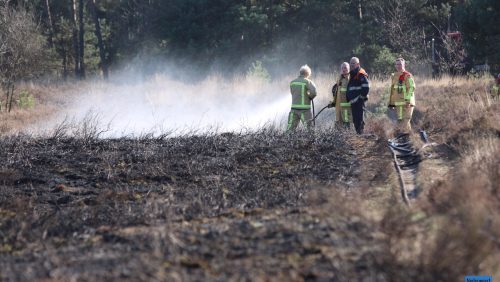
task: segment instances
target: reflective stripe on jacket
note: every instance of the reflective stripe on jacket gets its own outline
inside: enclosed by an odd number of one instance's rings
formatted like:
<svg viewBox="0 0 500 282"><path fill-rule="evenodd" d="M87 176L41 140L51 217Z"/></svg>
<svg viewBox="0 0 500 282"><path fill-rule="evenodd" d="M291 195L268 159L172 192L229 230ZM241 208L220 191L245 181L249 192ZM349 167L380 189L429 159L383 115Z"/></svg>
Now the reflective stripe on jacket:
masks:
<svg viewBox="0 0 500 282"><path fill-rule="evenodd" d="M291 109L311 109L311 101L317 94L315 85L312 81L308 79L303 76L299 76L299 77L290 82L290 90L292 97L292 102Z"/></svg>
<svg viewBox="0 0 500 282"><path fill-rule="evenodd" d="M341 102L342 103L347 102L346 94L347 92L347 87L349 79L349 75L345 75L341 75L337 81L337 89L336 93L334 93L334 101L336 106L339 106Z"/></svg>
<svg viewBox="0 0 500 282"><path fill-rule="evenodd" d="M358 97L363 98L365 101L368 97L369 90L369 86L368 75L364 69L360 68L359 69L355 69L350 72L350 78L348 84L346 96L348 101L353 101L359 99Z"/></svg>
<svg viewBox="0 0 500 282"><path fill-rule="evenodd" d="M390 90L390 94L389 105L391 107L400 105L401 103L405 104L408 102L415 107L415 96L414 92L416 87L415 88L415 83L412 74L406 71L400 72L392 75Z"/></svg>
<svg viewBox="0 0 500 282"><path fill-rule="evenodd" d="M349 74L345 75L341 75L337 82L337 91L334 97L336 113L336 120L338 121L349 122L349 114L351 110L350 104L347 100L346 94L347 92L347 87L349 79Z"/></svg>

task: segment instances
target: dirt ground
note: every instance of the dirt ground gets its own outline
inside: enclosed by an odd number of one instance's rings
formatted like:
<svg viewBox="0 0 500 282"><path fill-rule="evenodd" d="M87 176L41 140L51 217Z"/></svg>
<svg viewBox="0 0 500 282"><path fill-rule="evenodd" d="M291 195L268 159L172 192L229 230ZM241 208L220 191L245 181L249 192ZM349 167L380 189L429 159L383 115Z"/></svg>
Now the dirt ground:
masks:
<svg viewBox="0 0 500 282"><path fill-rule="evenodd" d="M376 224L384 207L398 196L397 188L393 187L394 175L385 141L369 135L363 137L337 132L300 133L289 135L270 130L252 134L225 134L169 138L117 139L110 140L61 138L35 139L25 136L8 137L1 140L1 159L6 161L0 166L0 279L15 281L95 281L124 280L171 281L269 281L386 281L390 279L382 266L384 236ZM373 205L359 209L359 197L377 199Z"/></svg>

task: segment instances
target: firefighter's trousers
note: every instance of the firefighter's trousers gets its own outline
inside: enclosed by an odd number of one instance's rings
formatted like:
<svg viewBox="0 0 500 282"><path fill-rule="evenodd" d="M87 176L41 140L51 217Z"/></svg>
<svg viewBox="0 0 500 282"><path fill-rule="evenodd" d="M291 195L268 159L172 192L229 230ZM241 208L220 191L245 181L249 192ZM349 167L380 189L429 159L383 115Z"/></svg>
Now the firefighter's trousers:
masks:
<svg viewBox="0 0 500 282"><path fill-rule="evenodd" d="M351 104L348 102L342 102L337 105L336 110L336 127L339 128L346 129L350 128L350 124L352 121L352 115Z"/></svg>
<svg viewBox="0 0 500 282"><path fill-rule="evenodd" d="M363 134L364 128L364 124L365 124L363 119L364 117L364 104L365 102L361 99L358 100L358 101L351 105L352 113L352 117L355 129L358 134Z"/></svg>
<svg viewBox="0 0 500 282"><path fill-rule="evenodd" d="M292 131L296 129L299 124L299 121L303 123L307 129L311 129L313 124L312 121L313 117L312 116L311 110L305 109L306 110L298 109L291 109L290 114L289 112L287 131Z"/></svg>
<svg viewBox="0 0 500 282"><path fill-rule="evenodd" d="M395 120L397 123L396 129L401 132L410 132L411 130L411 120L414 108L413 106L409 107L407 107L405 102L399 102L401 103L396 102L396 106L394 107L390 107L388 112L390 120Z"/></svg>

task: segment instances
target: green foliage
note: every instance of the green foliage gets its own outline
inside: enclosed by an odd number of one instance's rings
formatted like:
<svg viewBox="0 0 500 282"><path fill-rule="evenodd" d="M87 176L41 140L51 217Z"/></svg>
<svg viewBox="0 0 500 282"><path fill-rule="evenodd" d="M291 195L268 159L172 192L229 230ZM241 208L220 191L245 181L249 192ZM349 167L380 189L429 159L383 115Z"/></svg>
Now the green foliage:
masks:
<svg viewBox="0 0 500 282"><path fill-rule="evenodd" d="M21 80L37 76L43 72L43 67L46 60L46 54L43 44L44 40L39 31L34 14L23 6L18 7L10 5L10 1L4 0L0 0L0 87L6 95L6 109L9 113L12 107L14 90L16 83Z"/></svg>
<svg viewBox="0 0 500 282"><path fill-rule="evenodd" d="M13 250L13 246L9 244L5 243L5 244L0 245L0 253L11 253Z"/></svg>
<svg viewBox="0 0 500 282"><path fill-rule="evenodd" d="M486 62L489 64L494 72L500 71L500 1L494 0L477 0L475 1L467 1L457 7L457 17L460 24L460 28L463 33L464 42L468 52L476 64L482 64Z"/></svg>
<svg viewBox="0 0 500 282"><path fill-rule="evenodd" d="M32 94L31 94L26 90L20 91L18 99L16 101L19 108L24 109L33 109L35 104L35 100Z"/></svg>
<svg viewBox="0 0 500 282"><path fill-rule="evenodd" d="M270 81L271 77L269 73L260 60L256 60L258 61L253 62L251 66L247 71L246 75L250 78L256 79L261 81L268 82Z"/></svg>
<svg viewBox="0 0 500 282"><path fill-rule="evenodd" d="M451 3L439 3L441 4L434 3L436 4L431 4L422 8L422 9L418 11L418 15L424 20L431 23L437 27L446 28L447 24L448 17L452 14L452 8Z"/></svg>
<svg viewBox="0 0 500 282"><path fill-rule="evenodd" d="M373 72L379 74L387 74L393 72L394 72L394 65L395 61L397 58L397 54L393 53L390 49L384 46L380 48L378 52L373 61Z"/></svg>
<svg viewBox="0 0 500 282"><path fill-rule="evenodd" d="M353 50L353 55L359 57L363 68L367 69L370 75L387 75L387 73L393 72L394 67L394 61L397 57L388 47L384 46L380 46L376 44L364 45L364 44L359 46Z"/></svg>
<svg viewBox="0 0 500 282"><path fill-rule="evenodd" d="M425 63L431 59L430 42L434 37L440 60L451 60L445 41L446 32L458 30L462 32L466 50L476 63L488 62L494 70L500 70L500 53L497 49L500 44L500 2L493 0L460 1L454 0L375 0L371 1L345 0L272 1L256 0L173 0L164 1L109 0L95 2L102 31L106 60L111 66L129 62L135 59L145 65L159 60L154 59L162 56L179 65L188 65L194 69L203 70L215 69L229 73L247 73L246 66L250 58L260 58L267 67L268 72L274 75L281 70L307 63L317 71L328 70L353 56L358 56L369 73L386 73L392 69L392 59L398 54L408 60ZM73 71L76 53L73 43L74 21L71 2L33 0L30 5L38 14L44 34L52 39L54 52L50 54L50 63L56 62L67 70ZM101 62L94 33L94 22L85 4L84 18L85 24L85 62L87 74L98 73ZM46 3L50 3L52 24L50 24Z"/></svg>
<svg viewBox="0 0 500 282"><path fill-rule="evenodd" d="M99 54L99 50L97 44L97 38L94 32L94 25L90 22L85 22L85 29L87 31L84 38L85 44L84 59L86 71L87 74L96 74L100 71L99 67L100 61ZM103 32L103 40L106 41L109 36L109 28L105 25L105 21L103 21L104 24L100 24L105 27L101 29Z"/></svg>

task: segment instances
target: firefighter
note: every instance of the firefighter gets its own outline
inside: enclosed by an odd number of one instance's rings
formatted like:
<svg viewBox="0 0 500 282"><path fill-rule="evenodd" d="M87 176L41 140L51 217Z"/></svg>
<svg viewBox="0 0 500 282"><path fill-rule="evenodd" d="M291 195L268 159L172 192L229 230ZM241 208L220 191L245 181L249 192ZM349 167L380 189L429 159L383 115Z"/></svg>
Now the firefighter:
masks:
<svg viewBox="0 0 500 282"><path fill-rule="evenodd" d="M337 81L334 85L332 89L333 98L328 105L328 108L335 107L336 115L336 126L339 128L350 128L350 124L352 121L351 108L351 104L348 102L346 97L347 87L349 81L349 77L350 67L348 62L342 62L340 69L340 75Z"/></svg>
<svg viewBox="0 0 500 282"><path fill-rule="evenodd" d="M500 100L500 72L495 80L495 81L492 86L491 90L492 98L495 100Z"/></svg>
<svg viewBox="0 0 500 282"><path fill-rule="evenodd" d="M307 65L305 65L300 68L299 75L296 79L292 80L290 84L290 90L292 97L292 101L291 110L289 114L288 121L287 131L292 131L296 129L300 121L307 127L305 128L311 129L312 125L311 101L316 97L317 93L315 84L309 78L311 75L311 68Z"/></svg>
<svg viewBox="0 0 500 282"><path fill-rule="evenodd" d="M364 69L360 67L360 62L358 57L352 57L350 61L350 67L351 69L349 73L350 76L347 88L347 92L346 94L347 100L351 105L352 118L357 134L363 134L364 126L363 114L364 110L365 103L368 99L369 95L369 84L368 75Z"/></svg>
<svg viewBox="0 0 500 282"><path fill-rule="evenodd" d="M390 90L389 109L389 116L393 119L397 119L398 129L400 131L408 132L412 129L410 124L412 115L415 105L415 94L414 96L415 85L413 77L405 68L405 61L402 57L395 60L395 67L397 72L392 74Z"/></svg>

